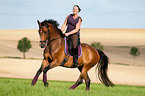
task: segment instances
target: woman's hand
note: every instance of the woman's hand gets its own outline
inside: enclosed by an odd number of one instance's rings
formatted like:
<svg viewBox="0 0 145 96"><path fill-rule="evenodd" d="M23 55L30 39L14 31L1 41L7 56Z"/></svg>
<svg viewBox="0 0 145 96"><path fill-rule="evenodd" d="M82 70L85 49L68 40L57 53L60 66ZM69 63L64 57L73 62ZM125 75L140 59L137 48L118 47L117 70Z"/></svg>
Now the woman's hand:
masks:
<svg viewBox="0 0 145 96"><path fill-rule="evenodd" d="M66 38L68 35L69 37L69 33L65 33Z"/></svg>

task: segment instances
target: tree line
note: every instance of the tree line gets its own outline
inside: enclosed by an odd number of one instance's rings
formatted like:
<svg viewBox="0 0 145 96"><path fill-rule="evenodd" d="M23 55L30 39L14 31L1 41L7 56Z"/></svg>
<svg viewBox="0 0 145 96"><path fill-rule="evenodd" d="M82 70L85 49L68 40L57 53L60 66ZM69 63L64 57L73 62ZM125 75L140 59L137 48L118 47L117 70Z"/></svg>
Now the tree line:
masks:
<svg viewBox="0 0 145 96"><path fill-rule="evenodd" d="M136 47L131 47L129 53L133 58L134 60L134 66L135 64L136 57L140 55L140 52L138 48ZM104 46L99 42L94 42L90 45L97 49L99 49L103 51L104 50Z"/></svg>
<svg viewBox="0 0 145 96"><path fill-rule="evenodd" d="M23 53L23 57L25 60L26 56L25 53L29 51L30 49L31 47L32 49L32 45L30 40L26 37L22 38L22 39L18 41L17 49L21 52ZM140 52L138 48L136 47L131 47L129 53L132 57L133 55L134 61L134 65L135 63L135 61L136 57L140 55ZM103 51L104 50L104 46L99 42L94 42L90 45L93 46L95 48Z"/></svg>

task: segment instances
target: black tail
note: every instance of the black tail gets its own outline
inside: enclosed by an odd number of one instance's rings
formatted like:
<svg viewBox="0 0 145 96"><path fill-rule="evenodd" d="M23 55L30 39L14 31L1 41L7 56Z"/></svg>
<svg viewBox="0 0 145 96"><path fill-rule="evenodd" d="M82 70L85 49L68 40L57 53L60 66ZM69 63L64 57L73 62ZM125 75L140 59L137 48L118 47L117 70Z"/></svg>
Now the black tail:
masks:
<svg viewBox="0 0 145 96"><path fill-rule="evenodd" d="M98 76L100 81L105 85L107 86L105 87L114 86L114 85L109 79L107 73L108 65L109 61L107 56L100 50L97 49L98 53L99 53L100 59L96 68L96 71L98 68Z"/></svg>

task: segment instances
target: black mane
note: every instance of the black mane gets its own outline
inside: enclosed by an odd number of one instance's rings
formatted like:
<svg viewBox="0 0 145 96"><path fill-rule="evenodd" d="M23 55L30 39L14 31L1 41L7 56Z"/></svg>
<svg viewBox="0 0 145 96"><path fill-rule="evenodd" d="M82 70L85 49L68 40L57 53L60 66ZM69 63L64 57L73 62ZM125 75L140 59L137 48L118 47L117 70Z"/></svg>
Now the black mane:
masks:
<svg viewBox="0 0 145 96"><path fill-rule="evenodd" d="M59 24L56 20L50 19L49 20L45 19L42 23L41 21L42 26L46 24L46 23L50 23L54 25L58 28Z"/></svg>
<svg viewBox="0 0 145 96"><path fill-rule="evenodd" d="M41 25L44 26L48 23L53 24L59 31L59 32L62 37L66 37L65 36L59 28L58 28L59 24L56 20L50 19L49 20L45 19L42 23L41 21Z"/></svg>

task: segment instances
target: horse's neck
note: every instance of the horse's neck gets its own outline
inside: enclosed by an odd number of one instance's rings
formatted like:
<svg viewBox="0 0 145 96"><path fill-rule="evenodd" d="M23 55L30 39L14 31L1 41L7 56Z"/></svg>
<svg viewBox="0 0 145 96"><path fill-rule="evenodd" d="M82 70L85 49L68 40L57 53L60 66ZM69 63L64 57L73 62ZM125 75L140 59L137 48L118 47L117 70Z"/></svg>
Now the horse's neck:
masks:
<svg viewBox="0 0 145 96"><path fill-rule="evenodd" d="M64 47L64 38L60 38L58 39L57 39L51 42L47 45L46 49L46 51L48 47L49 51L50 49L49 54L51 54L53 56L54 53L58 53L63 49L65 49L61 47Z"/></svg>
<svg viewBox="0 0 145 96"><path fill-rule="evenodd" d="M62 36L60 34L58 29L54 29L53 27L53 32L51 32L50 36L50 40L57 39L57 38L61 38Z"/></svg>

